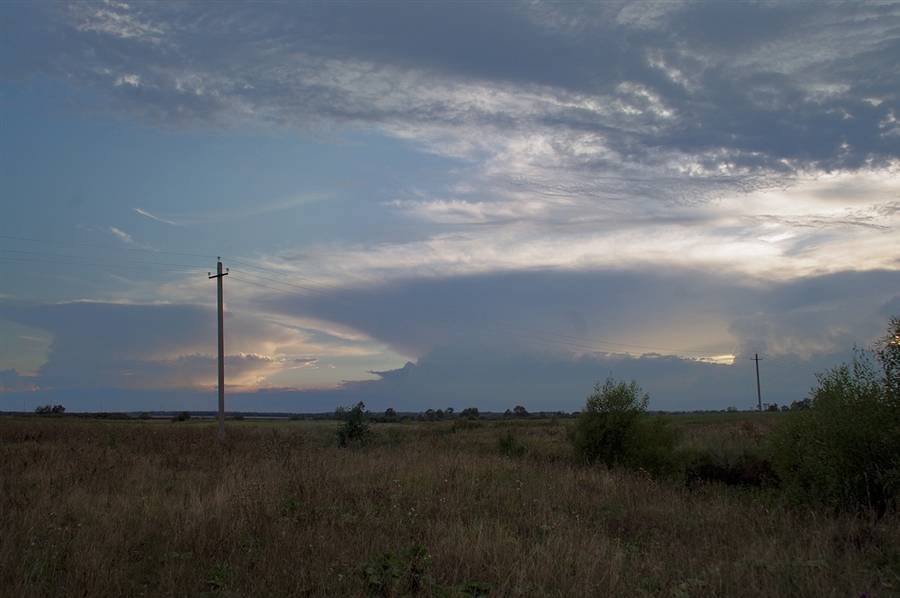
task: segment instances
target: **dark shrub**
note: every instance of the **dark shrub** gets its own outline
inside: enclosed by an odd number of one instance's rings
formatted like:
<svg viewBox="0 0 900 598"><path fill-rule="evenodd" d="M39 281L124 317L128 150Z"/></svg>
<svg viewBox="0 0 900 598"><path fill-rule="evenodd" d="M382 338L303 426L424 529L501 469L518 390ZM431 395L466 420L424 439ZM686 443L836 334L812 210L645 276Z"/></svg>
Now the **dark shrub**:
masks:
<svg viewBox="0 0 900 598"><path fill-rule="evenodd" d="M888 335L869 351L855 351L853 360L817 376L819 386L812 389L809 409L791 409L785 422L773 434L771 440L775 466L790 497L796 502L851 509L869 507L880 513L897 506L900 489L900 372L900 318L892 317Z"/></svg>
<svg viewBox="0 0 900 598"><path fill-rule="evenodd" d="M622 466L635 470L644 470L654 475L672 474L678 467L675 447L680 439L680 430L670 426L667 419L660 416L650 416L647 409L649 398L633 380L629 383L615 381L609 376L602 386L597 381L594 393L589 398L569 434L577 457L585 463L601 462L609 467Z"/></svg>
<svg viewBox="0 0 900 598"><path fill-rule="evenodd" d="M348 409L341 409L339 412L343 422L337 433L340 448L350 446L360 447L372 441L373 433L368 422L368 417L365 411L365 406L363 402L359 402L354 406Z"/></svg>

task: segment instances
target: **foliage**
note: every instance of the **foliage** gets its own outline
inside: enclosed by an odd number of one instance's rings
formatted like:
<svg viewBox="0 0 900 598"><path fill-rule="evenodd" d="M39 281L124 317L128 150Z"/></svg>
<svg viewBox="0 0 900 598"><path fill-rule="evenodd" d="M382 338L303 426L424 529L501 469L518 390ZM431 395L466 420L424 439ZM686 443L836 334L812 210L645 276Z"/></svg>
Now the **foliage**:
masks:
<svg viewBox="0 0 900 598"><path fill-rule="evenodd" d="M461 418L474 419L479 419L480 415L479 411L477 407L469 407L464 409L463 409L460 415Z"/></svg>
<svg viewBox="0 0 900 598"><path fill-rule="evenodd" d="M41 405L35 408L35 413L44 415L45 414L61 414L65 412L66 408L61 405L52 405L48 404L46 405Z"/></svg>
<svg viewBox="0 0 900 598"><path fill-rule="evenodd" d="M373 433L370 426L364 403L361 401L352 407L347 409L340 408L336 413L339 413L344 423L338 428L337 434L340 447L354 446L359 447L370 443L373 437Z"/></svg>
<svg viewBox="0 0 900 598"><path fill-rule="evenodd" d="M391 551L382 555L372 562L363 565L362 570L370 594L377 596L402 596L420 593L434 583L433 578L426 572L430 561L425 548L422 544L413 544L400 551Z"/></svg>
<svg viewBox="0 0 900 598"><path fill-rule="evenodd" d="M189 411L182 411L177 414L173 416L172 421L175 422L182 422L187 421L191 419L191 415Z"/></svg>
<svg viewBox="0 0 900 598"><path fill-rule="evenodd" d="M670 474L677 469L675 448L680 438L680 430L669 425L669 421L659 416L650 416L648 412L649 395L644 392L633 379L629 384L622 381L616 382L610 375L601 387L599 380L595 385L595 392L589 397L570 434L576 455L585 463L601 462L609 467L622 466L636 470L645 470L655 475Z"/></svg>
<svg viewBox="0 0 900 598"><path fill-rule="evenodd" d="M368 595L382 597L421 595L471 598L490 595L491 584L484 582L470 582L452 586L446 586L438 583L428 571L430 560L425 546L420 543L415 543L399 551L389 551L373 561L363 564L361 573L367 585Z"/></svg>
<svg viewBox="0 0 900 598"><path fill-rule="evenodd" d="M694 489L706 483L718 483L730 486L773 488L778 485L778 477L771 464L771 452L765 442L765 432L759 425L748 420L743 421L711 427L705 426L701 433L700 442L690 442L685 451L691 457L685 471L685 480L690 488Z"/></svg>
<svg viewBox="0 0 900 598"><path fill-rule="evenodd" d="M395 596L414 595L403 576L411 570L434 579L417 596L439 598L474 596L726 596L733 598L768 596L896 596L900 561L900 513L874 518L848 513L785 509L774 491L701 484L687 492L681 484L656 481L618 469L572 467L565 426L544 421L478 422L451 435L451 424L415 423L391 426L404 432L398 444L379 443L364 451L340 450L333 434L339 423L311 419L301 422L253 419L229 429L223 451L211 419L186 425L11 415L0 418L0 595L27 598L45 596L369 596L378 591L363 574L364 563L379 567L382 555L397 552L384 563L401 566L402 574L385 585ZM730 443L733 431L749 449L787 414L761 418L749 413L676 415L672 419L698 451L714 449L719 440ZM528 454L514 460L497 457L497 434L508 429L529 446ZM427 546L428 567L418 566L409 546Z"/></svg>
<svg viewBox="0 0 900 598"><path fill-rule="evenodd" d="M900 318L892 317L889 333L870 350L856 350L850 364L844 364L817 376L818 387L812 389L808 409L797 408L790 411L786 420L771 438L775 466L791 498L800 503L852 509L868 507L882 513L900 500L900 395L898 391L900 368Z"/></svg>
<svg viewBox="0 0 900 598"><path fill-rule="evenodd" d="M509 457L520 456L526 453L528 447L518 439L511 429L507 428L498 438L498 445L501 453Z"/></svg>

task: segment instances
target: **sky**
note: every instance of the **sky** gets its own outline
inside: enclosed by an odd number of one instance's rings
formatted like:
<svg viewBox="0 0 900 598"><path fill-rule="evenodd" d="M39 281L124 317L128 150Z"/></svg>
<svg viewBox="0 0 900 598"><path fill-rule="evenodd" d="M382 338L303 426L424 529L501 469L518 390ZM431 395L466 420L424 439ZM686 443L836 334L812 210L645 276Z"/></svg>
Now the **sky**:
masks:
<svg viewBox="0 0 900 598"><path fill-rule="evenodd" d="M0 16L0 410L32 410L39 404L62 404L70 411L211 410L217 409L216 259L224 265L226 404L228 411L324 412L363 401L371 411L478 407L481 411L575 411L606 377L639 382L654 410L749 409L761 402L784 405L807 396L817 377L886 334L889 317L900 314L900 2L460 1L244 2L1 2Z"/></svg>

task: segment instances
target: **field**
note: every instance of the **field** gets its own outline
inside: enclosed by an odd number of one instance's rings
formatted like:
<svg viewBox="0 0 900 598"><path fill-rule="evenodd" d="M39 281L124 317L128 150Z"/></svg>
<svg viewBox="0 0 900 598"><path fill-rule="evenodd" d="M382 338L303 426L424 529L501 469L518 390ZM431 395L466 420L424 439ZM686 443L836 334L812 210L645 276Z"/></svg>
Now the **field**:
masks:
<svg viewBox="0 0 900 598"><path fill-rule="evenodd" d="M7 596L741 596L875 597L900 595L900 517L892 512L881 518L807 511L789 507L775 488L732 486L706 480L656 482L646 475L575 465L563 421L430 422L374 425L375 443L359 449L339 449L335 438L338 422L229 422L224 447L217 442L215 423L146 421L113 422L51 417L2 417L0 427L0 594ZM759 449L775 419L740 416L676 420L688 446L705 447L723 463Z"/></svg>

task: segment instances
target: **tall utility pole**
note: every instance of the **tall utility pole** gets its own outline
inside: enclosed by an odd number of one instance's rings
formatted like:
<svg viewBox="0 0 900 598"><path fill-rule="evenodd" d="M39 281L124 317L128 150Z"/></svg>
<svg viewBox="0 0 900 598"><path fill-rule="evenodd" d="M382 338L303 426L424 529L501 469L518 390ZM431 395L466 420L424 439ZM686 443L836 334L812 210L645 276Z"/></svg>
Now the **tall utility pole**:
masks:
<svg viewBox="0 0 900 598"><path fill-rule="evenodd" d="M225 431L224 423L225 419L224 394L224 312L223 289L223 277L228 274L227 269L223 274L223 269L221 258L217 258L217 275L208 274L210 279L217 278L218 314L218 436L220 441L224 441Z"/></svg>
<svg viewBox="0 0 900 598"><path fill-rule="evenodd" d="M758 353L755 353L754 362L755 360L756 370L757 393L758 395L758 409L761 418L762 409L761 396L760 388L759 365L759 360Z"/></svg>

